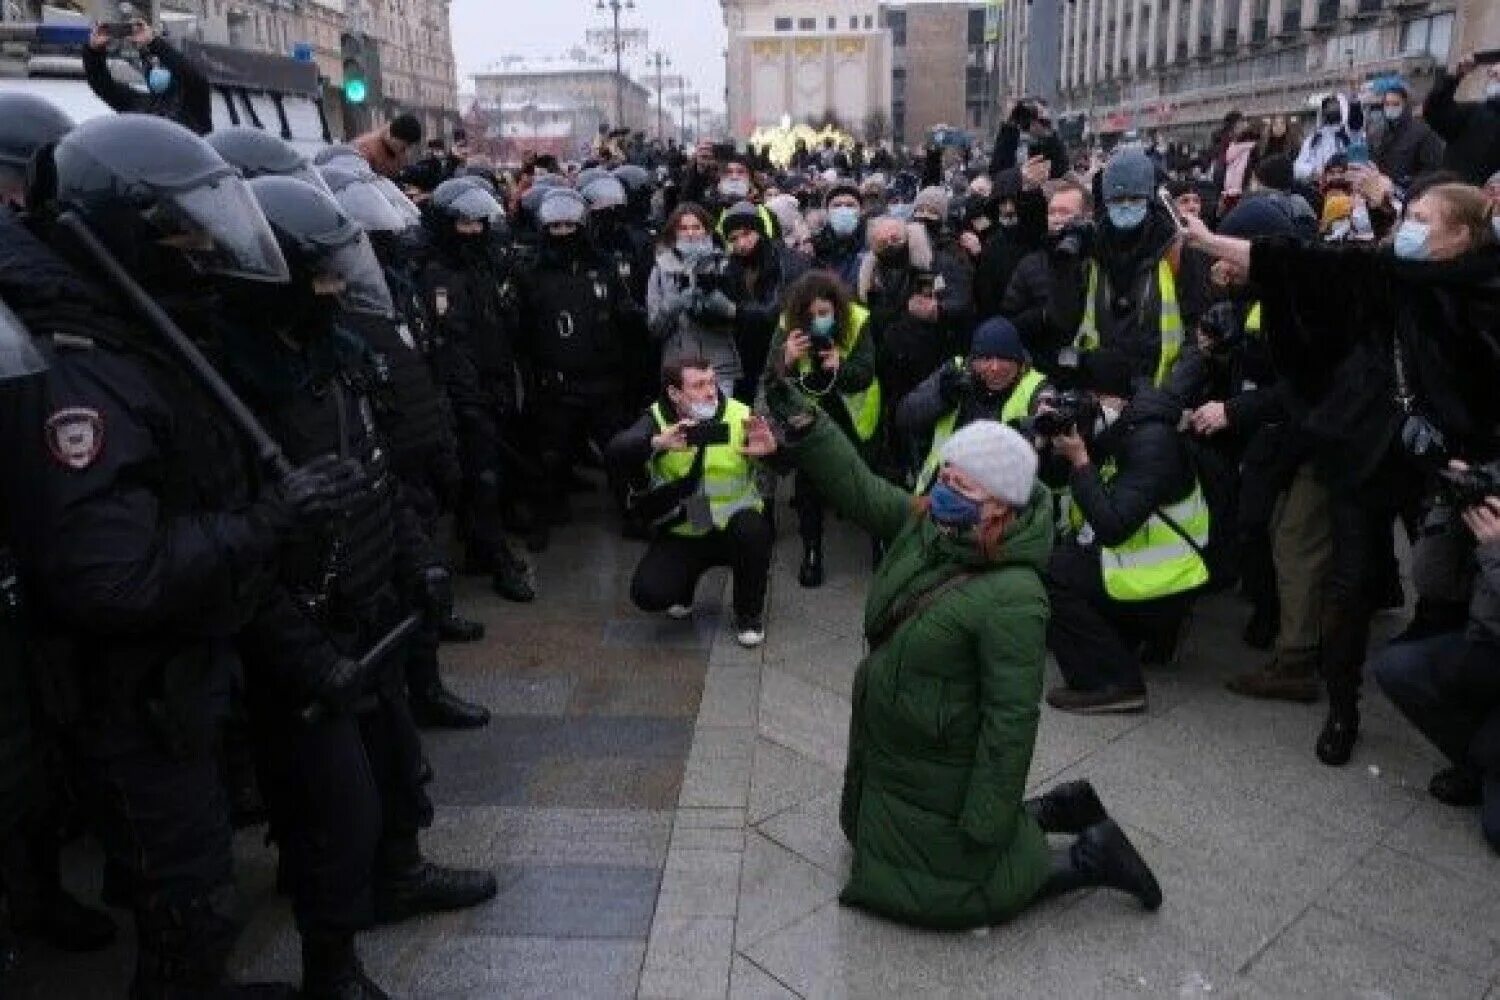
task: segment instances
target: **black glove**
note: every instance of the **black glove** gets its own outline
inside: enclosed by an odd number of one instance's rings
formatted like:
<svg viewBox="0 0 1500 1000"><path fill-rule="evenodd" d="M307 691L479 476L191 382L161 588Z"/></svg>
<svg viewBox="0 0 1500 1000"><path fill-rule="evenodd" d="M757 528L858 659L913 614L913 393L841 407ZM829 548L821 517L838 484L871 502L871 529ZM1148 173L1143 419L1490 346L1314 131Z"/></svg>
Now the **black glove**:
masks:
<svg viewBox="0 0 1500 1000"><path fill-rule="evenodd" d="M454 597L451 573L446 567L434 565L422 569L419 580L419 605L428 626L435 628L448 618L454 606Z"/></svg>
<svg viewBox="0 0 1500 1000"><path fill-rule="evenodd" d="M1069 225L1058 234L1054 246L1054 251L1058 256L1076 258L1084 257L1088 254L1092 246L1094 234L1094 226L1086 222L1076 222Z"/></svg>
<svg viewBox="0 0 1500 1000"><path fill-rule="evenodd" d="M357 461L327 454L296 468L284 478L270 487L255 505L254 512L278 537L299 529L316 529L349 509L366 484L363 469Z"/></svg>
<svg viewBox="0 0 1500 1000"><path fill-rule="evenodd" d="M351 711L363 692L365 679L359 661L338 655L303 673L304 684L313 701L332 714L346 714Z"/></svg>
<svg viewBox="0 0 1500 1000"><path fill-rule="evenodd" d="M955 405L963 393L967 383L966 372L951 359L943 363L939 371L939 377L938 386L940 397L945 405L950 406Z"/></svg>

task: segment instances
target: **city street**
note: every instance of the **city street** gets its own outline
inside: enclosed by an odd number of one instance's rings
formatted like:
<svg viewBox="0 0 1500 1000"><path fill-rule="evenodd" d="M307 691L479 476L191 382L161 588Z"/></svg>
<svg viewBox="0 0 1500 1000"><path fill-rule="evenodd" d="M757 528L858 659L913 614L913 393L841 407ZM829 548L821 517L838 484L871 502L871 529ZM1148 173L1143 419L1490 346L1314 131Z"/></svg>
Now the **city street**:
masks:
<svg viewBox="0 0 1500 1000"><path fill-rule="evenodd" d="M471 580L461 598L491 629L484 644L444 647L453 686L493 707L496 719L479 733L428 733L439 818L424 840L433 857L496 868L502 892L486 907L363 934L360 947L372 973L398 996L429 998L1143 997L1500 998L1500 861L1482 844L1472 812L1437 805L1423 791L1437 760L1377 693L1366 700L1366 730L1352 766L1336 771L1317 765L1310 750L1322 708L1254 703L1226 694L1221 679L1256 659L1236 638L1243 611L1230 599L1209 600L1196 612L1180 665L1153 673L1151 712L1139 717L1070 718L1045 708L1031 776L1034 788L1086 775L1158 873L1167 900L1159 913L1147 916L1121 895L1096 890L1048 903L988 933L937 934L914 931L840 907L836 900L849 857L835 821L852 673L862 651L857 624L868 570L868 545L842 524L831 535L828 584L810 593L791 580L796 542L783 530L765 647L750 654L737 647L719 615L723 574L706 578L693 624L643 618L625 600L630 571L641 549L604 529L596 497L538 564L539 603L507 606ZM297 977L297 945L285 903L274 894L275 860L256 829L239 835L239 875L251 917L234 965L241 978ZM14 997L119 998L130 951L123 944L99 957L31 951ZM97 899L98 856L78 844L67 855L70 882Z"/></svg>

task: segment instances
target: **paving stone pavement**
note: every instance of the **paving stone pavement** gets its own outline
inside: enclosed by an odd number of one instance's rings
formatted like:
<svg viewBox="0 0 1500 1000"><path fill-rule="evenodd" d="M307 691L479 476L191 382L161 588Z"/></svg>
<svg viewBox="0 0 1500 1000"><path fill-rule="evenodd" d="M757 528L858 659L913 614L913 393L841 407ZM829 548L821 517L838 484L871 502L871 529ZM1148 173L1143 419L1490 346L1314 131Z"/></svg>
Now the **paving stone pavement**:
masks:
<svg viewBox="0 0 1500 1000"><path fill-rule="evenodd" d="M360 947L373 974L397 995L428 998L787 998L1024 997L1465 998L1500 1000L1500 861L1483 846L1472 812L1439 806L1423 790L1438 760L1374 690L1365 701L1365 735L1349 768L1324 769L1310 753L1322 708L1249 702L1224 692L1222 679L1258 659L1236 639L1245 611L1228 597L1200 602L1177 664L1151 673L1151 710L1143 716L1079 718L1044 709L1029 782L1034 790L1086 775L1158 873L1167 901L1153 916L1112 892L1090 891L1042 904L1009 924L976 934L913 931L837 904L850 856L836 822L851 678L862 651L858 625L868 570L868 543L842 524L831 524L828 584L812 593L795 585L796 540L783 528L763 649L741 651L722 618L723 573L706 578L694 622L673 624L635 614L625 597L640 544L615 540L594 512L538 559L539 602L529 607L508 606L467 580L460 600L491 627L485 643L443 649L454 687L495 707L493 723L481 733L428 734L438 818L424 840L431 856L496 868L502 893L491 905L364 934ZM285 904L274 895L274 856L253 831L237 838L238 871L250 918L234 962L242 976L296 978L296 943ZM129 948L81 958L31 949L13 994L21 999L123 997ZM68 850L67 879L85 895L97 899L98 857L83 843Z"/></svg>

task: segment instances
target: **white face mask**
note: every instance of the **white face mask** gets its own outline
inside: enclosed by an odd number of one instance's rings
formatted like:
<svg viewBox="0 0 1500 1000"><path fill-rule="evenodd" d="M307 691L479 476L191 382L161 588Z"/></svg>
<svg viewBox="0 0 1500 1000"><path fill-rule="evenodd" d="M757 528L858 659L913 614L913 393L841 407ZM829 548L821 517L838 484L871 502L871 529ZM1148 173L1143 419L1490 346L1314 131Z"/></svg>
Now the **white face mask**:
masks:
<svg viewBox="0 0 1500 1000"><path fill-rule="evenodd" d="M718 409L718 403L716 399L702 402L687 402L686 407L686 417L698 422L710 420L714 417Z"/></svg>

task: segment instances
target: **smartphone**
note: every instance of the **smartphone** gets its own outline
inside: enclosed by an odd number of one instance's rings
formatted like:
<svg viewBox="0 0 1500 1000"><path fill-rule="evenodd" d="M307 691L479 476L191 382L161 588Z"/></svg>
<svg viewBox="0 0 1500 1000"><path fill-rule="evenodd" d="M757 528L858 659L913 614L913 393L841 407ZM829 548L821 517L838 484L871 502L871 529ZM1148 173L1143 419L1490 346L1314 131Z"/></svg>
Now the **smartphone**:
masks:
<svg viewBox="0 0 1500 1000"><path fill-rule="evenodd" d="M730 437L730 428L728 424L722 421L693 424L685 429L685 440L690 447L703 447L728 444Z"/></svg>
<svg viewBox="0 0 1500 1000"><path fill-rule="evenodd" d="M936 276L930 273L917 275L915 281L915 295L926 297L936 297Z"/></svg>
<svg viewBox="0 0 1500 1000"><path fill-rule="evenodd" d="M123 40L130 38L134 32L136 25L132 22L105 22L100 25L110 39Z"/></svg>
<svg viewBox="0 0 1500 1000"><path fill-rule="evenodd" d="M721 163L726 161L735 156L736 152L734 143L714 143L711 148L715 159Z"/></svg>
<svg viewBox="0 0 1500 1000"><path fill-rule="evenodd" d="M1157 197L1170 216L1178 230L1183 230L1187 228L1186 222L1169 191L1165 186L1160 186L1157 192Z"/></svg>

